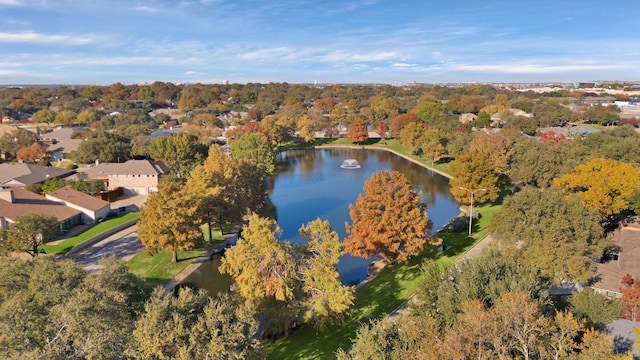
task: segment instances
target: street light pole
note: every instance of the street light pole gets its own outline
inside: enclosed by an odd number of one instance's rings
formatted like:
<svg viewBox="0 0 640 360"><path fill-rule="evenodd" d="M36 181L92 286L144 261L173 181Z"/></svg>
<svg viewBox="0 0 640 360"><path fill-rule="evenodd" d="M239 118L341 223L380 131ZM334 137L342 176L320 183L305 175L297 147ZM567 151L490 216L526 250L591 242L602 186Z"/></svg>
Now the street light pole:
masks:
<svg viewBox="0 0 640 360"><path fill-rule="evenodd" d="M474 194L478 191L486 191L488 190L484 188L473 190L468 189L464 187L460 186L459 189L464 190L469 192L471 198L469 212L469 226L468 233L469 237L471 236L472 232L472 222L473 216L472 218L473 208Z"/></svg>

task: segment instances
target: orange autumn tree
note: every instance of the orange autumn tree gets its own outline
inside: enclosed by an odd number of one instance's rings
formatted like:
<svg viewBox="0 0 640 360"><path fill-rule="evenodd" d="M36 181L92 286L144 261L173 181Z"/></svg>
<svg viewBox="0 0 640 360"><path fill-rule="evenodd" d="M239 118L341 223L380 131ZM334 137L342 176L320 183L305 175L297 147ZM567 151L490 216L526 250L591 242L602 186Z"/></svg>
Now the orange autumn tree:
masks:
<svg viewBox="0 0 640 360"><path fill-rule="evenodd" d="M640 320L640 278L637 276L633 277L629 274L626 274L621 280L622 287L619 289L622 296L622 306L623 306L620 316L631 321L636 321Z"/></svg>
<svg viewBox="0 0 640 360"><path fill-rule="evenodd" d="M38 143L34 141L34 143L27 147L22 148L16 152L16 159L32 162L36 162L48 158L49 156L44 148Z"/></svg>
<svg viewBox="0 0 640 360"><path fill-rule="evenodd" d="M411 185L401 172L395 171L382 171L373 175L364 185L364 193L359 195L354 206L350 205L350 216L353 224L346 223L347 237L344 241L346 252L352 255L367 258L377 254L389 263L405 260L411 256L419 254L428 241L427 236L432 227L432 222L427 218L426 205L421 200L421 193L414 192Z"/></svg>
<svg viewBox="0 0 640 360"><path fill-rule="evenodd" d="M347 136L348 141L358 144L362 144L368 140L368 134L367 127L363 119L356 117L350 125L349 130Z"/></svg>

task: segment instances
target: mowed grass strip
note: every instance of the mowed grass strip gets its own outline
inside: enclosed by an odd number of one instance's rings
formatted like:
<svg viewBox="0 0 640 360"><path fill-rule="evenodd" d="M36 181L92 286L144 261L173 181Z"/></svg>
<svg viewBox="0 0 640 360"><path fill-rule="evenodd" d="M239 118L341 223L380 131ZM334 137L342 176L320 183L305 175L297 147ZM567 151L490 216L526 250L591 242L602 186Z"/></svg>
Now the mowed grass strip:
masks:
<svg viewBox="0 0 640 360"><path fill-rule="evenodd" d="M155 255L149 255L143 252L137 254L127 262L127 266L132 273L144 279L150 286L164 285L170 281L187 267L204 254L206 249L201 247L187 251L178 251L178 262L175 264L171 263L171 251L162 251ZM223 242L223 237L218 230L212 231L213 244ZM208 225L203 225L202 228L204 237L208 242L209 238Z"/></svg>
<svg viewBox="0 0 640 360"><path fill-rule="evenodd" d="M205 250L204 247L187 251L178 251L178 263L171 263L171 251L162 251L152 256L142 252L137 254L127 262L127 266L132 273L144 279L150 286L164 285L170 281L187 267L204 254Z"/></svg>
<svg viewBox="0 0 640 360"><path fill-rule="evenodd" d="M276 359L335 359L335 352L340 348L346 349L350 346L360 325L389 314L405 302L417 289L424 277L419 265L426 259L433 259L442 266L446 266L450 264L487 233L489 224L493 216L498 210L500 206L481 206L473 209L481 214L474 227L476 231L470 239L466 231L457 233L439 233L438 236L451 247L444 253L437 251L437 246L429 246L422 254L394 267L385 269L369 282L356 291L354 304L342 323L319 330L307 325L296 331L287 338L274 341L267 345L269 358Z"/></svg>
<svg viewBox="0 0 640 360"><path fill-rule="evenodd" d="M91 227L76 236L70 237L61 241L56 244L46 244L40 247L48 254L59 255L64 255L75 246L84 242L94 237L129 221L140 218L139 212L131 212L115 218L110 218Z"/></svg>

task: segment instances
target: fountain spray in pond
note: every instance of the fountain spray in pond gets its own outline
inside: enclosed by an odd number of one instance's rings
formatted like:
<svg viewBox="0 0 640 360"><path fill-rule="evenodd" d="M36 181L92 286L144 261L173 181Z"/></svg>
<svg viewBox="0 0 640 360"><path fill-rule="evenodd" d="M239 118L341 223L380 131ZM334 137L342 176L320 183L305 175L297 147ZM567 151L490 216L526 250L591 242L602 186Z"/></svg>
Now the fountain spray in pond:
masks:
<svg viewBox="0 0 640 360"><path fill-rule="evenodd" d="M353 159L347 159L345 160L344 160L340 167L346 169L357 169L361 167L361 166L357 160Z"/></svg>

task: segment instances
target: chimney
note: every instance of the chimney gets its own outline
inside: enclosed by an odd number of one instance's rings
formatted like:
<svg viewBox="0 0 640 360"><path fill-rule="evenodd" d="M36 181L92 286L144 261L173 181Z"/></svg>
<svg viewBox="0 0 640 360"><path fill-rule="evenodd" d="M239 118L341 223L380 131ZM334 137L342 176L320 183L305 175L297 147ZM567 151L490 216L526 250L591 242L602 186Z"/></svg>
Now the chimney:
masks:
<svg viewBox="0 0 640 360"><path fill-rule="evenodd" d="M96 159L95 161L95 165L98 166L100 163L100 159Z"/></svg>
<svg viewBox="0 0 640 360"><path fill-rule="evenodd" d="M14 201L14 197L13 190L11 189L1 189L0 192L0 199L3 200L13 203Z"/></svg>

